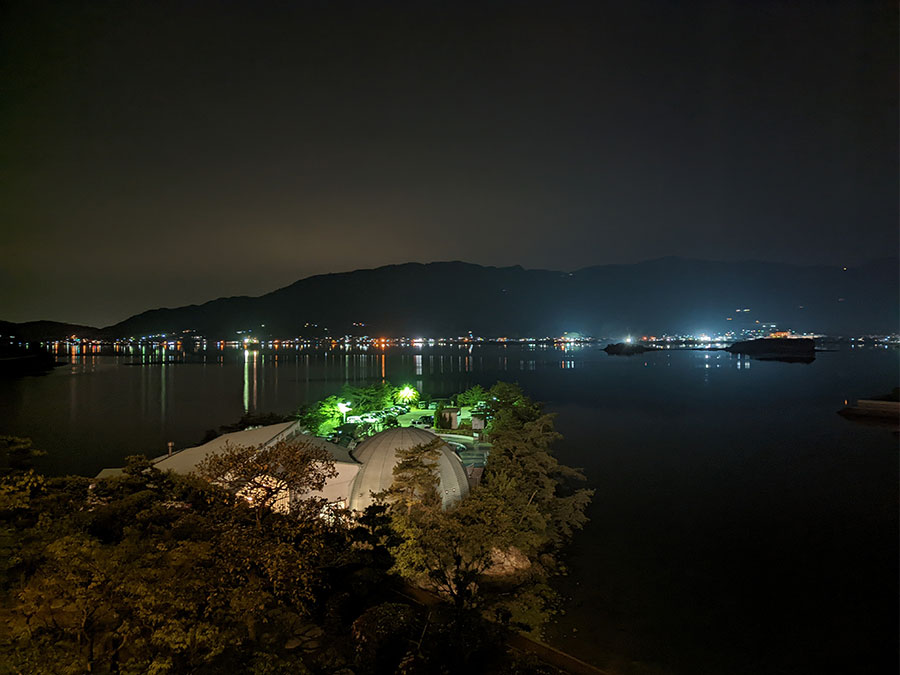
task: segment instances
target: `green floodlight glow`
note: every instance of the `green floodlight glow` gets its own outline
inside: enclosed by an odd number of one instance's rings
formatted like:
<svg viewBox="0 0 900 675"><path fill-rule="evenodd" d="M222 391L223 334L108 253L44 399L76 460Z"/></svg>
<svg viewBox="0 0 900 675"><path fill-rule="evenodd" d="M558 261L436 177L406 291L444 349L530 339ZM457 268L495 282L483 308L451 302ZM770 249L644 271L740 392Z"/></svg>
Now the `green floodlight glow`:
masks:
<svg viewBox="0 0 900 675"><path fill-rule="evenodd" d="M349 403L347 403L341 402L337 404L337 407L341 414L346 414L348 411L352 409Z"/></svg>
<svg viewBox="0 0 900 675"><path fill-rule="evenodd" d="M408 403L419 397L418 396L418 392L414 389L408 385L406 385L398 392L397 397L398 400L403 403Z"/></svg>

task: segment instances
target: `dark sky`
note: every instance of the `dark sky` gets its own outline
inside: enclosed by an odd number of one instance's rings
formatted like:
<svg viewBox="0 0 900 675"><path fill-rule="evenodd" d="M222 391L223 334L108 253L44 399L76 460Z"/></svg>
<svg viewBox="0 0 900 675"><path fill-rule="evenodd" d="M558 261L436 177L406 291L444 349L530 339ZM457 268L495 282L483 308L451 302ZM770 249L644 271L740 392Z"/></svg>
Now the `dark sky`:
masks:
<svg viewBox="0 0 900 675"><path fill-rule="evenodd" d="M61 3L28 1L2 4L0 135L0 318L17 321L45 318L104 326L150 307L179 305L233 294L260 294L313 274L400 262L460 259L485 264L565 269L673 255L851 265L898 252L898 44L896 3L718 1L707 4L680 2L603 2L415 3L109 2Z"/></svg>

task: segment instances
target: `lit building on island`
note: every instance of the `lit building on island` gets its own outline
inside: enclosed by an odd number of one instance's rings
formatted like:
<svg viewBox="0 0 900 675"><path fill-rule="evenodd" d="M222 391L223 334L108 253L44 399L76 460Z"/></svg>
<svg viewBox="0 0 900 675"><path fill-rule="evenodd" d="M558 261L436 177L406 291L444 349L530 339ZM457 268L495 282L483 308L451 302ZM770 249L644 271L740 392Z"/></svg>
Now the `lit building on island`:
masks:
<svg viewBox="0 0 900 675"><path fill-rule="evenodd" d="M368 438L351 451L318 437L302 433L298 421L294 421L249 429L222 435L205 444L158 457L152 461L156 469L190 475L204 459L229 447L267 447L282 441L313 445L326 451L333 458L336 475L328 479L321 490L302 495L287 495L279 503L287 506L288 500L307 497L319 497L338 507L361 511L374 502L372 495L390 488L393 482L393 470L398 461L397 452L438 441L439 458L437 462L438 487L444 509L455 504L469 493L469 484L466 471L460 459L450 446L429 431L411 427L396 427L378 433ZM101 478L120 474L122 469L104 469L96 477Z"/></svg>

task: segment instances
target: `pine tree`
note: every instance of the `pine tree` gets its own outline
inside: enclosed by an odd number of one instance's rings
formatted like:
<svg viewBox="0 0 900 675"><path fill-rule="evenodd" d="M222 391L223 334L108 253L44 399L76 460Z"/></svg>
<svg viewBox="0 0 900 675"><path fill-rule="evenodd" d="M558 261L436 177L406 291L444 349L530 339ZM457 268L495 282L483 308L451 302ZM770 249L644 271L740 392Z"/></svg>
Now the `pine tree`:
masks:
<svg viewBox="0 0 900 675"><path fill-rule="evenodd" d="M438 492L439 478L437 472L437 463L440 457L440 445L442 441L436 439L429 443L403 449L398 449L396 453L398 461L393 470L393 485L382 495L390 502L403 508L408 515L416 506L428 509L440 508L441 502Z"/></svg>

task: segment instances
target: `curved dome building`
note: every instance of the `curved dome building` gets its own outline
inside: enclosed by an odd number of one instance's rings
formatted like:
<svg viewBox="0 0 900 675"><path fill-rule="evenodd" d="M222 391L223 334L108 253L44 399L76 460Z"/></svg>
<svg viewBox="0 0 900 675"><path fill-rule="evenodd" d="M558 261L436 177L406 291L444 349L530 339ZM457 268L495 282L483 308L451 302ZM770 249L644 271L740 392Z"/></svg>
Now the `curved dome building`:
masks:
<svg viewBox="0 0 900 675"><path fill-rule="evenodd" d="M162 471L170 470L182 474L191 474L208 455L220 453L229 445L250 449L269 446L281 441L312 445L325 449L334 461L335 475L328 479L322 489L302 494L285 493L284 500L275 505L275 509L287 508L291 500L308 497L324 498L330 505L362 511L373 502L371 493L379 493L391 487L394 478L393 470L398 461L397 450L412 448L439 440L437 436L425 430L414 428L392 428L371 436L351 451L320 438L300 433L299 422L295 421L224 434L205 444L158 457L153 462ZM469 485L466 472L460 459L447 443L440 439L438 446L440 454L436 463L443 509L453 505L469 493ZM121 474L121 469L104 469L97 477Z"/></svg>
<svg viewBox="0 0 900 675"><path fill-rule="evenodd" d="M352 484L349 500L349 508L362 511L373 502L372 493L377 493L389 488L393 482L393 470L398 461L397 451L433 442L439 437L427 431L411 427L398 427L383 431L368 438L353 450L353 455L361 465ZM442 499L442 504L445 509L459 501L468 494L469 488L465 470L459 458L443 440L439 445L440 455L437 464L439 476L439 489Z"/></svg>

